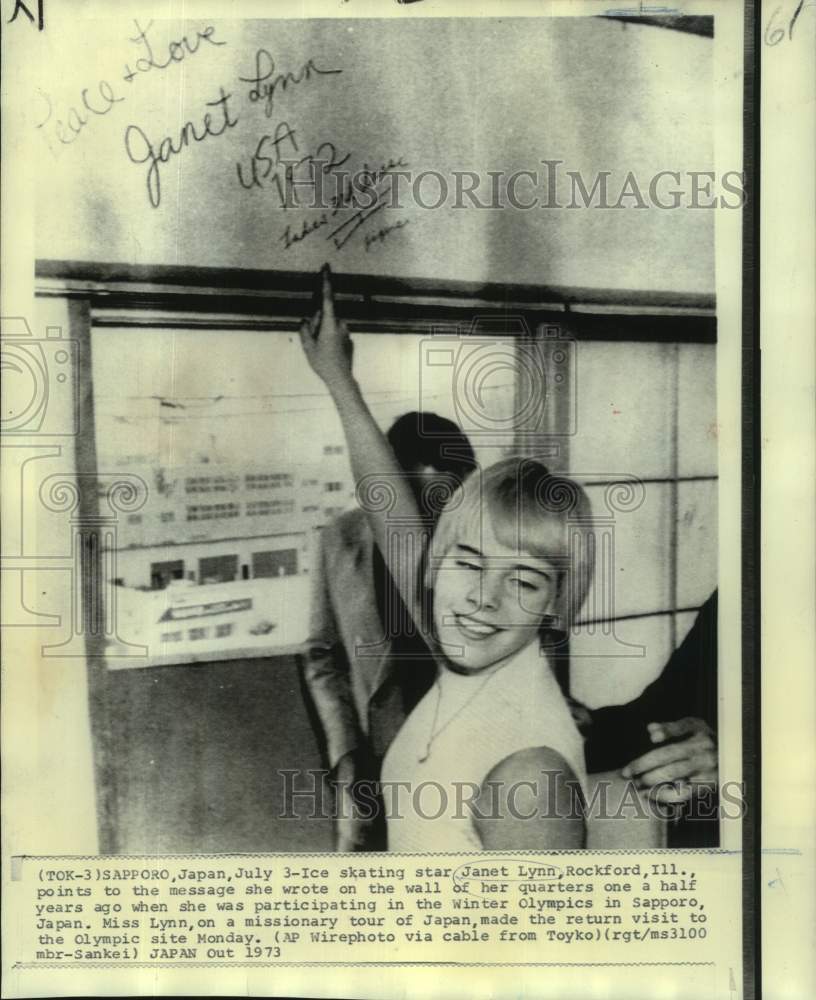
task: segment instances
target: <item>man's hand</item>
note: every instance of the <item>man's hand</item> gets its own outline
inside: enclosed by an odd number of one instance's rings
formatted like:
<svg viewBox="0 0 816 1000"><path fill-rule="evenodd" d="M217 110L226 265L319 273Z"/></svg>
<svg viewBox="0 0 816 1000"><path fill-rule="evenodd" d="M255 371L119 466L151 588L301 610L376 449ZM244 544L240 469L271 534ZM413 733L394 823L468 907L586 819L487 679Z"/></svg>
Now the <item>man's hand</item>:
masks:
<svg viewBox="0 0 816 1000"><path fill-rule="evenodd" d="M312 369L324 382L330 390L348 380L351 376L353 346L346 325L336 319L329 264L325 264L321 272L321 293L322 305L311 319L304 320L300 328L300 337L303 350Z"/></svg>
<svg viewBox="0 0 816 1000"><path fill-rule="evenodd" d="M646 789L659 801L667 803L683 802L689 800L697 786L716 786L718 777L718 759L716 742L712 730L702 719L688 717L679 720L661 723L650 723L648 727L652 742L660 745L628 764L621 772L624 778L635 778L639 787Z"/></svg>

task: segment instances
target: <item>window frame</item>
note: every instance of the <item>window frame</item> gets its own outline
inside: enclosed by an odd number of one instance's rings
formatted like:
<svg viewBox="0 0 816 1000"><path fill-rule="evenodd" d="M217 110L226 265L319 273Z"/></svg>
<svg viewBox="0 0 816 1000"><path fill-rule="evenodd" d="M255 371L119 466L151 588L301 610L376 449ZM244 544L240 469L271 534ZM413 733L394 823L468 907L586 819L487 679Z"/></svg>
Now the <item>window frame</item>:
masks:
<svg viewBox="0 0 816 1000"><path fill-rule="evenodd" d="M76 342L82 361L74 385L78 432L75 451L75 473L79 487L75 520L80 527L78 545L80 571L75 589L81 598L79 614L86 652L88 692L97 779L101 853L116 853L115 801L107 779L116 757L108 721L116 703L115 674L106 664L106 614L102 543L105 526L97 487L98 475L91 359L91 331L95 326L160 327L292 331L315 307L316 275L296 272L40 260L35 264L35 296L67 300L68 337ZM465 333L474 316L504 321L509 313L523 318L532 337L541 325L559 325L570 338L585 340L716 343L715 299L711 294L647 292L485 283L471 283L337 274L334 281L337 306L353 333ZM541 433L556 433L558 414L547 413Z"/></svg>

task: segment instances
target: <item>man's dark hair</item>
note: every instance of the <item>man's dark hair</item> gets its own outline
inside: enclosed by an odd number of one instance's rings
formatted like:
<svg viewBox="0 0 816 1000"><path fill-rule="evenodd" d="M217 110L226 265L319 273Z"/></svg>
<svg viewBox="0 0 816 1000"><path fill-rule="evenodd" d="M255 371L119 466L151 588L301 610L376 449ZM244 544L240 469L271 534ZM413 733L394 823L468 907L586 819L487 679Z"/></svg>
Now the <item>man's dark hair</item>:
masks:
<svg viewBox="0 0 816 1000"><path fill-rule="evenodd" d="M471 471L476 465L475 455L467 437L455 423L434 413L412 411L397 418L387 433L387 439L400 465L406 470L419 466L430 466L442 472L448 472L460 477Z"/></svg>

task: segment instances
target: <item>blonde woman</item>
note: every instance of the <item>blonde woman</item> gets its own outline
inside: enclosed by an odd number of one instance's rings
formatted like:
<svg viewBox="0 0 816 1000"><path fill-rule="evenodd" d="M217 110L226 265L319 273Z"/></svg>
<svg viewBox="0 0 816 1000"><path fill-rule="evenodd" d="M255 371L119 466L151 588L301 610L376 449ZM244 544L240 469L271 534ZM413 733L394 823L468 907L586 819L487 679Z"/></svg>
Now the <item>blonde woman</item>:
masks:
<svg viewBox="0 0 816 1000"><path fill-rule="evenodd" d="M544 466L532 460L506 460L472 473L453 493L440 516L432 544L422 534L415 498L360 392L352 372L352 345L345 326L336 319L328 266L322 273L322 308L301 326L301 341L310 365L326 384L342 421L359 493L374 484L390 491L388 509L377 503L365 504L376 540L402 596L437 663L436 682L411 713L389 749L381 770L390 851L577 848L585 845L585 826L580 804L585 775L583 743L551 668L551 651L587 592L592 569L592 549L582 531L590 510L583 490L571 480L550 475Z"/></svg>

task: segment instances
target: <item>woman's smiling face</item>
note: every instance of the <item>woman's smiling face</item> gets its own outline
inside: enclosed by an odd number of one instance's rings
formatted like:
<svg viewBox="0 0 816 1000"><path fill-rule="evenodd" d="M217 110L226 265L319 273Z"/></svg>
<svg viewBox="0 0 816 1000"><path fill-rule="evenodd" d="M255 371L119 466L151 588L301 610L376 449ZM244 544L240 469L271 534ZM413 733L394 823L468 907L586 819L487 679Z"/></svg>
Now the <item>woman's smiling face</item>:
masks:
<svg viewBox="0 0 816 1000"><path fill-rule="evenodd" d="M513 655L533 641L537 641L542 620L552 609L557 587L557 571L548 560L509 548L497 540L489 523L484 522L480 530L465 530L453 543L440 563L434 582L433 613L435 635L453 669L468 673L481 671Z"/></svg>

